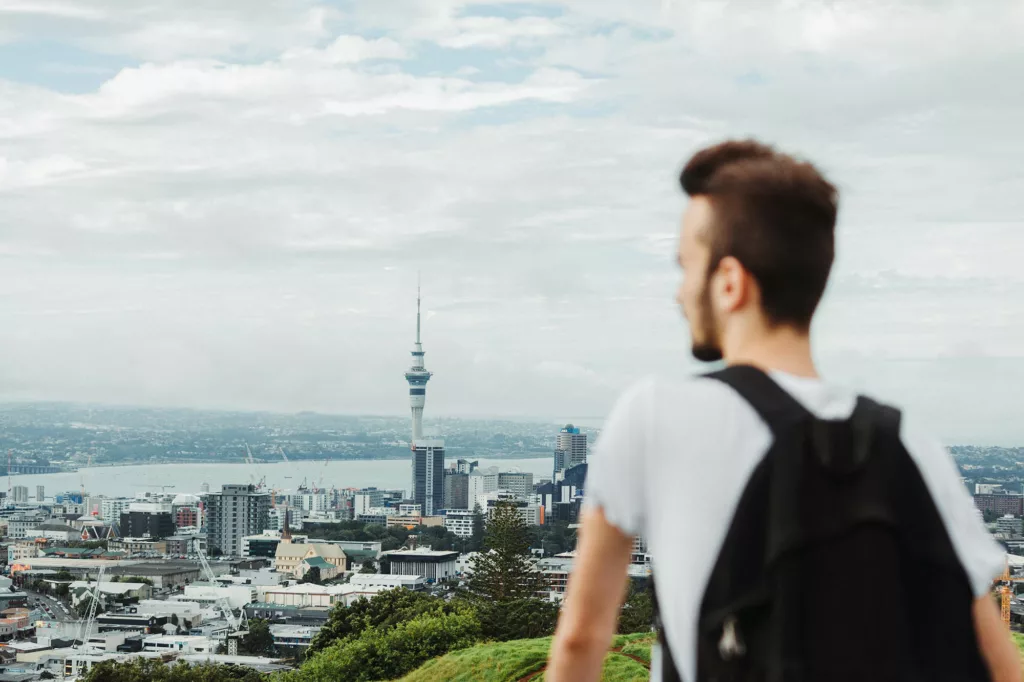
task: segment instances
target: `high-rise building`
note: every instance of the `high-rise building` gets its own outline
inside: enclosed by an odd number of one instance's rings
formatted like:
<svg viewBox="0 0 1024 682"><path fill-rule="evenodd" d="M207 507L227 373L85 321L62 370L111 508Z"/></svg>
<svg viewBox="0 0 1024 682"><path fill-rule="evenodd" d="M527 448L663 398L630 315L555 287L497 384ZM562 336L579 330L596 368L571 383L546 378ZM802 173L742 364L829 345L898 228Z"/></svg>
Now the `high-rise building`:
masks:
<svg viewBox="0 0 1024 682"><path fill-rule="evenodd" d="M409 385L410 402L412 414L412 444L422 437L422 417L425 404L425 395L426 385L433 374L424 368L424 353L421 341L421 322L420 307L421 303L420 294L418 289L417 296L416 339L412 353L413 360L412 367L406 372L405 377Z"/></svg>
<svg viewBox="0 0 1024 682"><path fill-rule="evenodd" d="M134 500L127 498L104 498L99 502L100 517L109 524L118 523L122 514L127 512Z"/></svg>
<svg viewBox="0 0 1024 682"><path fill-rule="evenodd" d="M469 461L460 458L456 462L455 466L453 467L457 473L464 474L469 474L479 466L479 461Z"/></svg>
<svg viewBox="0 0 1024 682"><path fill-rule="evenodd" d="M261 533L269 527L270 494L258 491L255 485L230 485L222 485L220 493L212 493L204 496L207 515L208 546L211 552L217 551L226 555L240 555L242 537Z"/></svg>
<svg viewBox="0 0 1024 682"><path fill-rule="evenodd" d="M578 464L585 463L587 456L587 436L577 427L569 424L562 428L557 436L554 458L553 480L558 481L562 473L567 469Z"/></svg>
<svg viewBox="0 0 1024 682"><path fill-rule="evenodd" d="M29 488L26 486L19 486L12 486L12 500L14 504L23 503L27 503L29 500Z"/></svg>
<svg viewBox="0 0 1024 682"><path fill-rule="evenodd" d="M445 471L444 480L444 488L443 505L445 509L453 510L451 509L463 510L468 509L468 494L469 474L450 469Z"/></svg>
<svg viewBox="0 0 1024 682"><path fill-rule="evenodd" d="M42 503L45 499L45 487L41 485L36 487L36 501Z"/></svg>
<svg viewBox="0 0 1024 682"><path fill-rule="evenodd" d="M443 481L445 448L443 440L425 440L421 439L414 443L412 454L413 485L411 498L413 502L420 505L425 516L433 516L444 507L444 485Z"/></svg>
<svg viewBox="0 0 1024 682"><path fill-rule="evenodd" d="M152 511L130 510L120 515L120 532L122 537L139 538L148 537L154 539L163 539L174 535L176 530L170 511Z"/></svg>
<svg viewBox="0 0 1024 682"><path fill-rule="evenodd" d="M533 492L533 474L528 472L500 472L498 475L498 490L506 490L514 494L518 497L524 499Z"/></svg>

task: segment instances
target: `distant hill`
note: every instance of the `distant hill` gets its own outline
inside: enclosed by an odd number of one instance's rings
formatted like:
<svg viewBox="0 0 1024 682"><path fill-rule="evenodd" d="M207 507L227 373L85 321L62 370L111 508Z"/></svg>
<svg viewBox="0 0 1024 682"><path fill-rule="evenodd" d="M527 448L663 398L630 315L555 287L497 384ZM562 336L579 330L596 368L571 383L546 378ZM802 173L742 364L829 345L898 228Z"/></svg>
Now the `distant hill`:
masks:
<svg viewBox="0 0 1024 682"><path fill-rule="evenodd" d="M468 649L456 651L428 662L402 680L408 682L543 682L552 638L543 638L477 645ZM646 682L649 678L651 646L656 639L652 633L616 637L606 660L602 677L602 682Z"/></svg>

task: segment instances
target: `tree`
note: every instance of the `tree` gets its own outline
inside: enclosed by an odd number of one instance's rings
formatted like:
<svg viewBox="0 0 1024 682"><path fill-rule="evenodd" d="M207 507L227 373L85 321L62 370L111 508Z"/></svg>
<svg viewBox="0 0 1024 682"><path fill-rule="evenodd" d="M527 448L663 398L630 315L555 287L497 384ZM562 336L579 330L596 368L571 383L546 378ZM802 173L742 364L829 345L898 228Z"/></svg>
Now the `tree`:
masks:
<svg viewBox="0 0 1024 682"><path fill-rule="evenodd" d="M65 569L60 569L53 579L58 582L70 582L74 580L74 576L70 572Z"/></svg>
<svg viewBox="0 0 1024 682"><path fill-rule="evenodd" d="M546 588L548 580L537 569L529 553L530 542L528 529L516 505L500 501L494 508L486 529L484 549L472 559L472 573L468 581L468 596L476 607L484 636L501 641L545 636L553 633L558 611L558 607L537 597Z"/></svg>
<svg viewBox="0 0 1024 682"><path fill-rule="evenodd" d="M469 551L480 551L483 546L485 534L485 526L484 517L480 506L477 502L474 507L474 511L472 519L472 533L469 544Z"/></svg>
<svg viewBox="0 0 1024 682"><path fill-rule="evenodd" d="M242 666L203 664L192 666L183 661L171 666L157 659L132 658L121 662L107 661L93 665L84 678L85 682L264 682L266 678L253 669Z"/></svg>
<svg viewBox="0 0 1024 682"><path fill-rule="evenodd" d="M241 639L240 646L243 652L256 656L273 655L274 651L274 646L273 637L270 631L268 621L261 619L254 619L249 621L248 626L248 633Z"/></svg>
<svg viewBox="0 0 1024 682"><path fill-rule="evenodd" d="M176 626L180 625L179 624L179 618L177 614L173 612L170 618L170 623Z"/></svg>
<svg viewBox="0 0 1024 682"><path fill-rule="evenodd" d="M76 614L81 618L87 617L93 597L91 593L85 595L75 608ZM104 612L102 602L98 602L96 608L96 614L98 615Z"/></svg>
<svg viewBox="0 0 1024 682"><path fill-rule="evenodd" d="M308 658L300 670L282 677L282 682L319 682L323 680L349 680L356 682L396 679L417 668L426 661L452 651L469 647L478 642L481 634L481 626L472 610L463 604L457 611L450 613L424 613L391 629L369 628L357 636L346 639Z"/></svg>
<svg viewBox="0 0 1024 682"><path fill-rule="evenodd" d="M364 574L375 574L377 571L374 565L373 560L368 559L363 562L359 571L359 573Z"/></svg>
<svg viewBox="0 0 1024 682"><path fill-rule="evenodd" d="M60 598L64 598L68 596L70 589L69 584L65 583L61 583L56 585L53 591L56 596Z"/></svg>
<svg viewBox="0 0 1024 682"><path fill-rule="evenodd" d="M303 575L302 582L311 584L320 585L322 584L321 572L320 568L313 566Z"/></svg>
<svg viewBox="0 0 1024 682"><path fill-rule="evenodd" d="M122 582L129 583L139 583L153 587L154 584L152 579L139 576L133 576L131 577L122 578Z"/></svg>
<svg viewBox="0 0 1024 682"><path fill-rule="evenodd" d="M491 518L487 525L483 550L472 559L472 574L468 582L469 592L477 598L492 603L534 598L547 587L547 582L542 573L537 570L529 553L530 542L527 527L516 506L507 502L499 502L493 509Z"/></svg>
<svg viewBox="0 0 1024 682"><path fill-rule="evenodd" d="M654 626L654 608L652 596L648 581L640 585L631 585L630 592L628 597L620 612L618 627L618 634L627 634L651 632Z"/></svg>
<svg viewBox="0 0 1024 682"><path fill-rule="evenodd" d="M998 514L994 511L986 508L983 512L983 519L985 523L991 523L995 522L998 518Z"/></svg>
<svg viewBox="0 0 1024 682"><path fill-rule="evenodd" d="M360 598L347 607L340 603L334 607L324 625L314 638L309 649L309 655L319 652L346 638L356 637L365 631L372 628L384 631L411 620L425 613L451 613L463 605L456 605L422 592L415 592L401 588L379 592L370 599Z"/></svg>

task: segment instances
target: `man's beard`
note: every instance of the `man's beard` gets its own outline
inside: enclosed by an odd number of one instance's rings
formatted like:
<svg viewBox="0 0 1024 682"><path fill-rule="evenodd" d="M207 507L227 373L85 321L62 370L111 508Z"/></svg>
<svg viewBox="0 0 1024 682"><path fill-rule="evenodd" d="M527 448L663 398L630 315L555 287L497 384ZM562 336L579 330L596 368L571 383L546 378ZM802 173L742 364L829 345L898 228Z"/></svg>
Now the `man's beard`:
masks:
<svg viewBox="0 0 1024 682"><path fill-rule="evenodd" d="M694 358L701 362L708 363L723 360L723 353L721 349L718 328L713 314L709 290L706 284L699 300L699 331L702 333L698 336L695 329L691 331L692 339L691 351Z"/></svg>

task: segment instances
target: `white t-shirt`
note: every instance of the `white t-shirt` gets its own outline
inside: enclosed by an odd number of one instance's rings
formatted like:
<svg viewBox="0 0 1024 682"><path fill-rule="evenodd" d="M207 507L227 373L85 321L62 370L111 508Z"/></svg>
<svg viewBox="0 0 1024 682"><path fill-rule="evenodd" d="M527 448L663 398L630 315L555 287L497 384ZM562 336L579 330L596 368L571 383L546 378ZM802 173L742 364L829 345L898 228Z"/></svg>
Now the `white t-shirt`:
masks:
<svg viewBox="0 0 1024 682"><path fill-rule="evenodd" d="M627 534L645 536L656 572L659 604L668 643L683 679L695 679L697 619L704 590L747 480L772 443L772 433L750 405L731 388L716 379L698 378L676 383L648 378L624 392L608 417L591 459L585 489L587 504L601 506L608 520ZM1004 553L985 529L961 480L957 467L942 445L921 431L904 415L901 425L901 441L918 468L942 518L953 545L978 597L986 593L1004 566ZM818 418L845 419L853 413L857 395L820 381L776 372L770 376Z"/></svg>

